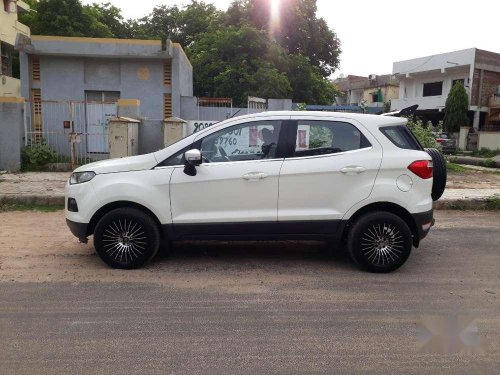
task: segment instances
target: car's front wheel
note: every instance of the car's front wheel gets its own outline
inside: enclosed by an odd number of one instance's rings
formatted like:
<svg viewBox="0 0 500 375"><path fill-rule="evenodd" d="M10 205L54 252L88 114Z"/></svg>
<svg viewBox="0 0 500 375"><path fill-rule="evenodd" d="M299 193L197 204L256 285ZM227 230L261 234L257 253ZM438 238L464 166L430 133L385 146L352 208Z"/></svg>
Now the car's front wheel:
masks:
<svg viewBox="0 0 500 375"><path fill-rule="evenodd" d="M134 208L119 208L109 212L102 217L96 226L94 233L94 245L97 253L104 262L113 268L128 269L138 268L142 266L155 256L159 249L160 237L159 231L157 225L151 217L142 211Z"/></svg>
<svg viewBox="0 0 500 375"><path fill-rule="evenodd" d="M348 239L348 249L352 259L363 269L371 272L384 273L393 271L400 267L408 258L412 249L412 233L406 222L396 215L385 211L369 212L356 220L349 232Z"/></svg>

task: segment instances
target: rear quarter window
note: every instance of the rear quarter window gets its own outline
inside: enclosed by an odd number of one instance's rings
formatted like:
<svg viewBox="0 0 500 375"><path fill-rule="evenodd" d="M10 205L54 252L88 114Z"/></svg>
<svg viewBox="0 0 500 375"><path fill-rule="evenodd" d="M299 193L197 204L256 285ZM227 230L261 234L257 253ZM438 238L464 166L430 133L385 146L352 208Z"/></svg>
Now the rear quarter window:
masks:
<svg viewBox="0 0 500 375"><path fill-rule="evenodd" d="M398 147L403 149L418 150L422 150L422 147L414 135L408 127L404 125L399 125L395 126L381 127L380 130L392 143Z"/></svg>

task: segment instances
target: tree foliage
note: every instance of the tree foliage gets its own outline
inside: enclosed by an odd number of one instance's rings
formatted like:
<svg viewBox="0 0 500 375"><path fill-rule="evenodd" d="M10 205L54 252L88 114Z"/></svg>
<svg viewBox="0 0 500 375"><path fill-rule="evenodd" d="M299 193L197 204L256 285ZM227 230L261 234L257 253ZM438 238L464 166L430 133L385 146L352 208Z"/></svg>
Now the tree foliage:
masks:
<svg viewBox="0 0 500 375"><path fill-rule="evenodd" d="M312 65L316 66L323 77L329 77L339 66L340 42L334 31L329 28L325 20L317 17L317 0L284 0L279 3L279 20L275 23L271 22L271 11L270 0L234 0L226 13L226 25L237 25L248 24L258 29L266 30L276 42L284 48L289 54L306 56L310 61Z"/></svg>
<svg viewBox="0 0 500 375"><path fill-rule="evenodd" d="M30 5L34 11L27 14L20 15L20 21L29 26L32 34L85 37L111 37L115 36L107 25L97 16L95 8L88 6L83 6L79 0L40 0L35 2L31 0Z"/></svg>
<svg viewBox="0 0 500 375"><path fill-rule="evenodd" d="M124 20L120 9L108 3L87 5L82 5L79 0L28 0L34 11L20 16L22 22L30 26L33 34L72 36L154 39L170 39L181 44L185 49L193 65L194 89L196 95L232 97L237 104L245 103L247 95L264 97L287 98L311 104L332 104L337 91L328 78L339 65L340 43L337 37L322 18L317 17L316 0L285 0L281 2L279 27L273 27L270 22L270 0L234 0L227 11L220 11L214 5L198 0L193 0L184 7L164 5L157 6L146 16L138 19Z"/></svg>
<svg viewBox="0 0 500 375"><path fill-rule="evenodd" d="M468 100L468 96L464 86L461 82L456 82L453 86L446 100L445 107L444 125L446 129L451 132L458 132L461 126L465 126L469 125L468 110L469 105Z"/></svg>
<svg viewBox="0 0 500 375"><path fill-rule="evenodd" d="M436 141L433 131L434 130L431 122L429 121L426 126L421 119L413 117L409 117L407 125L424 148L432 148L441 149L441 145Z"/></svg>
<svg viewBox="0 0 500 375"><path fill-rule="evenodd" d="M270 52L267 37L263 32L247 26L240 27L231 27L211 33L204 33L190 49L191 62L197 74L194 75L195 95L204 96L225 96L232 97L238 105L246 101L247 96L258 96L280 98L290 96L291 86L285 74L281 72L266 58Z"/></svg>

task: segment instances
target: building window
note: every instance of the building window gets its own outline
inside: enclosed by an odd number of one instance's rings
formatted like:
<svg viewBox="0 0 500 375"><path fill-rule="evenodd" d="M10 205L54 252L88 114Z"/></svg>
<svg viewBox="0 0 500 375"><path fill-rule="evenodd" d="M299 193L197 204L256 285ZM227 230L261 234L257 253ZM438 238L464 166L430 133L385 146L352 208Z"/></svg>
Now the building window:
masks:
<svg viewBox="0 0 500 375"><path fill-rule="evenodd" d="M171 85L172 75L172 60L168 60L164 62L163 71L163 84L166 85Z"/></svg>
<svg viewBox="0 0 500 375"><path fill-rule="evenodd" d="M13 60L12 47L11 47L4 43L1 43L0 50L1 48L1 70L0 74L8 76L12 76L12 64Z"/></svg>
<svg viewBox="0 0 500 375"><path fill-rule="evenodd" d="M163 116L164 114L164 119L171 117L172 117L172 101L171 94L164 94L164 111Z"/></svg>
<svg viewBox="0 0 500 375"><path fill-rule="evenodd" d="M31 79L34 81L40 81L40 59L38 55L32 55L31 54L30 59Z"/></svg>
<svg viewBox="0 0 500 375"><path fill-rule="evenodd" d="M34 141L39 142L42 137L42 111L41 90L39 89L32 89L31 93L32 105L32 124L34 132Z"/></svg>
<svg viewBox="0 0 500 375"><path fill-rule="evenodd" d="M456 83L460 83L465 86L465 79L454 79L456 80L452 80L452 86L450 87L453 87Z"/></svg>
<svg viewBox="0 0 500 375"><path fill-rule="evenodd" d="M443 82L441 81L437 82L424 83L423 88L423 95L424 97L433 96L438 96L442 95L442 92Z"/></svg>

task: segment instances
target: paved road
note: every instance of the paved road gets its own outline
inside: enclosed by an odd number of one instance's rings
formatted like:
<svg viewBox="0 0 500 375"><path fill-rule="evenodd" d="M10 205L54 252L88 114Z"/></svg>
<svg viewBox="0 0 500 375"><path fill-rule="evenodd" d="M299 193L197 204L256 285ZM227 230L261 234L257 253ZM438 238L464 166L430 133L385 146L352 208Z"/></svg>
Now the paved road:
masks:
<svg viewBox="0 0 500 375"><path fill-rule="evenodd" d="M171 258L161 258L145 269L129 272L108 270L91 252L91 248L68 240L64 231L47 238L32 225L31 237L53 245L53 253L45 253L47 247L40 247L41 256L29 257L21 240L18 257L6 237L16 238L16 232L7 224L18 220L8 214L0 214L0 273L7 276L0 278L0 374L154 373L165 374L334 374L497 374L500 367L500 243L499 213L439 212L436 228L403 268L389 275L376 275L358 272L344 256L330 257L325 246L314 244L278 243L258 247L254 244L179 245ZM439 345L418 351L417 329L424 315L434 322L446 322L448 334L460 325L451 317L468 315L475 319L468 353L443 354ZM457 350L457 340L445 335L444 342L449 353ZM60 213L43 215L46 225L60 220ZM27 222L39 218L25 212ZM47 264L59 265L47 274Z"/></svg>

